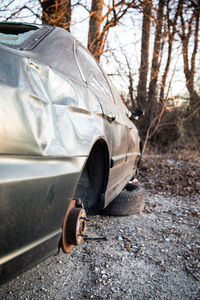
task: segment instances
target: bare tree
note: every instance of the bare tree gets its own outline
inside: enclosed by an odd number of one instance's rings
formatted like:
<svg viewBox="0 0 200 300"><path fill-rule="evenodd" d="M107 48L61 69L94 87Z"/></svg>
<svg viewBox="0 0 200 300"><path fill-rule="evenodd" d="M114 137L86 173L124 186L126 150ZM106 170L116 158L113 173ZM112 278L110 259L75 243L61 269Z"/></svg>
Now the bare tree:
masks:
<svg viewBox="0 0 200 300"><path fill-rule="evenodd" d="M150 79L148 97L148 107L147 105L148 116L149 122L146 123L150 124L152 120L156 113L157 101L156 95L158 78L160 66L161 59L160 58L161 50L162 32L163 24L163 20L165 1L163 0L159 0L156 22L156 27L154 45L152 62Z"/></svg>
<svg viewBox="0 0 200 300"><path fill-rule="evenodd" d="M160 66L162 60L163 50L165 39L163 35L163 29L164 9L166 4L164 0L159 0L158 4L158 8L155 9L156 13L156 17L154 17L155 27L155 33L153 53L151 67L151 71L149 84L148 95L147 94L147 77L149 69L148 67L149 53L149 49L145 49L149 47L150 31L150 24L145 24L148 25L147 32L142 31L142 39L146 34L142 49L143 53L141 53L140 78L139 82L138 89L142 87L143 90L138 93L138 96L142 96L142 102L146 109L145 116L142 123L139 128L142 137L145 142L145 147L147 144L147 142L151 135L151 131L154 130L155 125L159 117L158 118L159 113L157 97L157 91ZM147 63L147 67L146 65L142 68L143 63ZM150 16L146 19L150 22ZM143 58L142 55L146 55L148 57ZM141 75L143 76L144 81L143 83ZM143 15L143 26L144 24L144 17ZM150 14L150 10L148 10L148 14ZM152 6L148 8L152 9ZM144 62L141 60L144 59ZM148 36L146 35L148 32ZM147 11L144 12L147 13Z"/></svg>
<svg viewBox="0 0 200 300"><path fill-rule="evenodd" d="M131 104L131 109L136 111L137 107L136 97L134 97L134 76L131 65L129 61L128 55L127 54L123 52L124 57L126 61L126 63L128 70L128 75L127 73L128 81L128 94Z"/></svg>
<svg viewBox="0 0 200 300"><path fill-rule="evenodd" d="M91 53L96 54L96 59L100 60L99 59L99 57L102 52L102 43L99 41L101 33L101 27L103 19L102 14L104 2L104 0L95 1L93 0L92 3L90 17L89 25L88 40L88 48Z"/></svg>
<svg viewBox="0 0 200 300"><path fill-rule="evenodd" d="M35 20L40 19L40 15L41 7L38 1L37 3L36 3L30 0L22 3L16 0L11 0L4 3L4 1L2 1L2 3L0 6L0 17L1 21L15 20L20 18L21 19L26 20L26 19L35 17Z"/></svg>
<svg viewBox="0 0 200 300"><path fill-rule="evenodd" d="M139 107L145 108L147 99L147 79L149 67L149 48L150 34L151 16L152 4L152 0L146 0L148 1L143 1L142 5L143 15L142 35L141 48L141 59L139 73L139 81L137 91L137 103Z"/></svg>
<svg viewBox="0 0 200 300"><path fill-rule="evenodd" d="M88 37L88 47L89 51L93 54L95 58L99 61L104 49L105 43L107 39L108 33L111 27L114 27L118 25L120 21L130 8L135 8L135 1L125 1L121 0L116 3L116 1L112 0L112 6L107 5L107 10L104 16L102 15L104 2L103 0L92 0L90 15L90 19Z"/></svg>
<svg viewBox="0 0 200 300"><path fill-rule="evenodd" d="M42 0L44 1L39 0L42 7L42 23L61 27L70 31L71 15L71 0Z"/></svg>
<svg viewBox="0 0 200 300"><path fill-rule="evenodd" d="M180 0L181 9L181 13L180 17L181 21L179 35L181 39L182 45L182 51L183 59L184 71L186 82L186 86L188 90L190 97L190 103L191 107L192 107L200 102L200 97L197 92L195 88L194 82L195 72L195 67L196 57L198 49L199 37L200 27L199 29L200 13L200 9L193 3L197 1L191 1L192 5L192 9L191 14L188 21L188 15L187 13L188 7L184 5L183 1ZM192 47L189 42L192 37L193 41L193 46L192 54L193 55L189 56L189 51ZM188 4L188 1L185 3Z"/></svg>
<svg viewBox="0 0 200 300"><path fill-rule="evenodd" d="M167 59L165 68L164 73L162 77L161 83L160 94L160 102L163 103L164 101L164 94L166 86L166 82L167 78L170 68L171 61L172 57L172 50L174 39L177 29L177 21L179 16L181 12L181 7L183 0L180 0L177 6L178 7L173 7L173 14L175 10L175 14L172 20L170 17L170 11L172 10L170 7L170 5L174 5L169 1L167 1L167 19L168 47ZM173 4L176 5L176 3Z"/></svg>

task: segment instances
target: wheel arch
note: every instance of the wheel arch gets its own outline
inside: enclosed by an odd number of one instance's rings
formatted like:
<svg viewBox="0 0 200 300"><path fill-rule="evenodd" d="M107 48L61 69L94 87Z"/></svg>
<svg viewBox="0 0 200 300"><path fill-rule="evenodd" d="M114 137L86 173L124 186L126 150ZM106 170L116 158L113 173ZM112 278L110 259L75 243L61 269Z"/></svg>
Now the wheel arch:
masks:
<svg viewBox="0 0 200 300"><path fill-rule="evenodd" d="M92 151L95 151L95 147L96 148L100 149L101 153L103 153L104 159L104 177L103 192L105 193L107 187L109 175L110 163L110 156L108 147L106 141L104 139L100 139L96 141L93 146L90 153L90 155Z"/></svg>
<svg viewBox="0 0 200 300"><path fill-rule="evenodd" d="M96 213L102 210L104 206L105 199L104 195L107 187L109 175L110 159L108 147L106 141L103 138L97 139L91 148L90 153L84 167L75 192L75 197L79 197L83 201L86 211L90 213Z"/></svg>

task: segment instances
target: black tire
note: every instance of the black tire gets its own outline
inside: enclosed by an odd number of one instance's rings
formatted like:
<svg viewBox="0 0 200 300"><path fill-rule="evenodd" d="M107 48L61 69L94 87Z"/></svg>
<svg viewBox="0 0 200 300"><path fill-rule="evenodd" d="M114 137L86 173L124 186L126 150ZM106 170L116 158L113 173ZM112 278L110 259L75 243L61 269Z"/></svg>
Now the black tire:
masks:
<svg viewBox="0 0 200 300"><path fill-rule="evenodd" d="M102 213L106 215L119 216L126 216L134 214L138 214L143 211L145 200L145 194L144 190L140 185L129 183L126 187L126 189L121 192L103 211Z"/></svg>

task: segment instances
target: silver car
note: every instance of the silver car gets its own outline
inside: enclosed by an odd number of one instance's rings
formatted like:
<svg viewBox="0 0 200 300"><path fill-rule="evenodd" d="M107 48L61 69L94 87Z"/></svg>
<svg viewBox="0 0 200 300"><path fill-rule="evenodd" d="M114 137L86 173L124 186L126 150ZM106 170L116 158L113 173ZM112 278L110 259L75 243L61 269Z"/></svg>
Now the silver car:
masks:
<svg viewBox="0 0 200 300"><path fill-rule="evenodd" d="M140 153L138 131L128 116L128 111L117 92L106 75L90 53L69 33L63 29L50 26L18 23L0 23L0 171L0 282L3 283L52 254L57 252L60 246L64 252L70 252L75 244L80 244L84 238L86 223L86 213L98 213L112 201L122 190L127 183L135 174Z"/></svg>

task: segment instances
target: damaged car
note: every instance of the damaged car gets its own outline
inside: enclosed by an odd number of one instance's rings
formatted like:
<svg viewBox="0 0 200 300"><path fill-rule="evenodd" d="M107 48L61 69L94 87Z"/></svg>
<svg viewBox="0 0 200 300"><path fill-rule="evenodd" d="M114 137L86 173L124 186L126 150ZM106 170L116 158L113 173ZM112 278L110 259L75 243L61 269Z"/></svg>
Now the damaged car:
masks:
<svg viewBox="0 0 200 300"><path fill-rule="evenodd" d="M135 175L140 154L140 141L137 129L129 117L129 112L107 76L93 57L70 33L63 29L50 26L19 23L0 23L0 171L0 282L3 283L29 268L52 254L57 253L60 246L66 254L71 251L74 246L83 242L86 226L86 213L99 213L114 199L119 195L126 185Z"/></svg>

